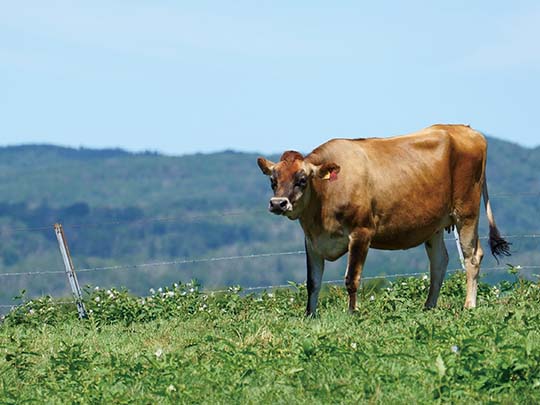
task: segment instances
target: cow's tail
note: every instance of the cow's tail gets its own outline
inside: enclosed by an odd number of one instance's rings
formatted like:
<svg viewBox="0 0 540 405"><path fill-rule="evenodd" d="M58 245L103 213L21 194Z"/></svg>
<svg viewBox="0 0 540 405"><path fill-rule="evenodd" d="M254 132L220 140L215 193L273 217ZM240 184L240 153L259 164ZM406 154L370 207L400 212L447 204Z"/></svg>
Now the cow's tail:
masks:
<svg viewBox="0 0 540 405"><path fill-rule="evenodd" d="M484 178L483 189L483 196L486 212L487 217L489 225L489 243L492 255L496 258L497 262L499 257L507 256L511 255L510 251L510 247L511 243L502 238L496 225L493 213L490 204L487 186L487 180L488 179Z"/></svg>

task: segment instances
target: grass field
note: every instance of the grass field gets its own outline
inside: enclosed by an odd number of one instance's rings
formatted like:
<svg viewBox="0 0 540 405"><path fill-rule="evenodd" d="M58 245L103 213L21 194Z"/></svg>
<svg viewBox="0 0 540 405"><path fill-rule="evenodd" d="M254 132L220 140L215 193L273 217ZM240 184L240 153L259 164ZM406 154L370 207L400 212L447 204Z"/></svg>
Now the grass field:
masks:
<svg viewBox="0 0 540 405"><path fill-rule="evenodd" d="M495 287L481 285L478 309L463 311L464 275L456 274L444 283L438 310L421 311L429 281L422 279L401 279L390 285L365 287L361 294L359 312L351 316L346 311L346 294L342 288L329 288L321 297L319 319L304 319L305 290L303 286L245 297L234 288L228 293L211 295L200 293L194 285L174 285L143 298L130 296L126 291L92 289L87 292L86 305L91 312L90 319L78 321L74 307L54 304L48 297L30 302L9 313L0 329L0 403L297 403L538 403L540 399L540 291L538 284L518 280Z"/></svg>

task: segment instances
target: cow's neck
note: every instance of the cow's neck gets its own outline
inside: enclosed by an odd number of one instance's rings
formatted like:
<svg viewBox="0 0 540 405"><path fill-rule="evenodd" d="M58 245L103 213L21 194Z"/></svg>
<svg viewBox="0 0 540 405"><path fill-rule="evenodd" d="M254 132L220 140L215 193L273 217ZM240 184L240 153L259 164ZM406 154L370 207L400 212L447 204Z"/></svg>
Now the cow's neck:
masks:
<svg viewBox="0 0 540 405"><path fill-rule="evenodd" d="M323 230L324 224L322 212L322 202L320 197L315 190L311 189L308 201L299 218L300 223L306 236L307 237L312 240L325 231Z"/></svg>

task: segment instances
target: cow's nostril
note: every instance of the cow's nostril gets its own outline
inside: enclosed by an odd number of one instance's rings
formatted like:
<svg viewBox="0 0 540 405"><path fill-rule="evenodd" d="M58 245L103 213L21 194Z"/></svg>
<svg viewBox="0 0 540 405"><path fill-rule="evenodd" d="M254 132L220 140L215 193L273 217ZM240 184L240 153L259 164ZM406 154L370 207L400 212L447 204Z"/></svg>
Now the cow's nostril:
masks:
<svg viewBox="0 0 540 405"><path fill-rule="evenodd" d="M282 214L292 208L290 203L288 199L286 198L279 197L275 197L270 200L269 208L270 212L274 213L275 214Z"/></svg>

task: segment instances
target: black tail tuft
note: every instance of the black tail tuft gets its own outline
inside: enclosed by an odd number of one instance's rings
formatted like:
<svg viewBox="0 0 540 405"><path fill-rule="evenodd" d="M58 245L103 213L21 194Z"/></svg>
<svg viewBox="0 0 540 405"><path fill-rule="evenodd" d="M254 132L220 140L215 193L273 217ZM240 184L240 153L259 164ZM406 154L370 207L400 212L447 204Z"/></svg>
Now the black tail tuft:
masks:
<svg viewBox="0 0 540 405"><path fill-rule="evenodd" d="M490 233L489 242L490 248L493 255L499 264L499 257L507 256L511 256L510 247L511 243L508 242L501 237L498 232Z"/></svg>

